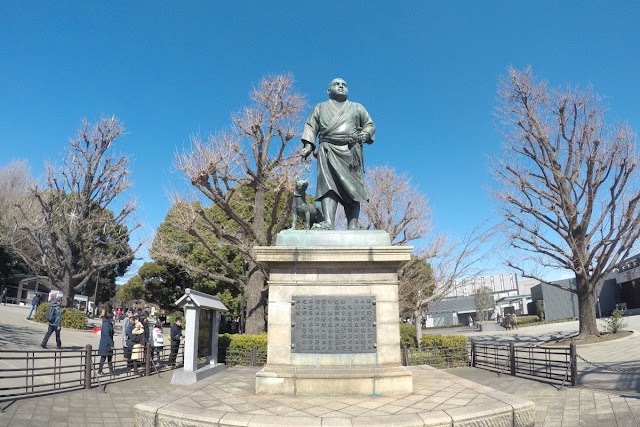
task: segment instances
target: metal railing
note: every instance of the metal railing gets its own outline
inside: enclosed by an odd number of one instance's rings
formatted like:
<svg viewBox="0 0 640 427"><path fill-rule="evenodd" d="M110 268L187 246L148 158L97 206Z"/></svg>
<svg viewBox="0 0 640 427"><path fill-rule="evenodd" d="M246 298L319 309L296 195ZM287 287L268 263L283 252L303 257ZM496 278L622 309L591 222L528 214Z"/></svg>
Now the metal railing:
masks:
<svg viewBox="0 0 640 427"><path fill-rule="evenodd" d="M220 347L218 353L218 360L220 363L224 363L228 366L264 366L267 361L267 350L261 350L254 346L247 349L243 348L234 348Z"/></svg>
<svg viewBox="0 0 640 427"><path fill-rule="evenodd" d="M417 348L409 348L405 346L401 347L402 355L402 362L404 366L421 365L429 365L439 369L445 369L469 366L469 345L463 345L461 346L440 346Z"/></svg>
<svg viewBox="0 0 640 427"><path fill-rule="evenodd" d="M135 362L137 373L133 370L134 365L128 363L124 356L124 349L114 349L112 359L113 372L110 372L108 361L105 361L103 368L104 375L98 375L100 357L90 344L83 349L39 350L0 350L0 402L35 395L47 394L66 390L81 389L89 389L95 386L128 379L143 375L151 375L174 368L169 365L170 345L159 347L145 347L143 357ZM183 366L183 344L178 349L175 366Z"/></svg>
<svg viewBox="0 0 640 427"><path fill-rule="evenodd" d="M496 370L500 372L508 373L513 376L522 376L538 378L554 382L567 383L574 387L577 383L577 367L576 348L574 343L567 347L514 346L515 343L503 344L477 343L473 342L471 346L471 366Z"/></svg>

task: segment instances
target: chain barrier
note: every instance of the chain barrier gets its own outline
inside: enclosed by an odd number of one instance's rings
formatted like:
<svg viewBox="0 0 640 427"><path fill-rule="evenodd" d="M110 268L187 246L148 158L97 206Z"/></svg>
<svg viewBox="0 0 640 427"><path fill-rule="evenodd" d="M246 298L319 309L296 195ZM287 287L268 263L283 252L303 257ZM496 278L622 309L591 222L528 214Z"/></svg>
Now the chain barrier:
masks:
<svg viewBox="0 0 640 427"><path fill-rule="evenodd" d="M590 365L604 370L613 372L622 373L634 372L640 370L640 367L630 368L613 368L602 365L597 363L591 362L576 354L577 358Z"/></svg>

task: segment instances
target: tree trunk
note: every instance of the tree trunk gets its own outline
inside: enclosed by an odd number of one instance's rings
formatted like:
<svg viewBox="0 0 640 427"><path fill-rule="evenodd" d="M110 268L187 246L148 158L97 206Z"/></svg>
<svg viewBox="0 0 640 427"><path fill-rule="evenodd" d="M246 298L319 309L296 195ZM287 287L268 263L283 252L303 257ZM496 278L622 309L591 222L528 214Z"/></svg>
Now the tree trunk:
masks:
<svg viewBox="0 0 640 427"><path fill-rule="evenodd" d="M579 314L579 337L582 338L589 336L598 335L598 332L596 320L596 300L594 288L587 278L576 277Z"/></svg>
<svg viewBox="0 0 640 427"><path fill-rule="evenodd" d="M245 333L250 334L258 334L266 331L265 314L266 295L265 286L265 278L263 273L256 269L255 272L250 276L245 295L246 301L246 314ZM249 271L254 271L254 265L249 264Z"/></svg>
<svg viewBox="0 0 640 427"><path fill-rule="evenodd" d="M416 324L416 337L417 347L419 348L420 346L422 334L422 311L423 310L419 309L414 311L414 316Z"/></svg>

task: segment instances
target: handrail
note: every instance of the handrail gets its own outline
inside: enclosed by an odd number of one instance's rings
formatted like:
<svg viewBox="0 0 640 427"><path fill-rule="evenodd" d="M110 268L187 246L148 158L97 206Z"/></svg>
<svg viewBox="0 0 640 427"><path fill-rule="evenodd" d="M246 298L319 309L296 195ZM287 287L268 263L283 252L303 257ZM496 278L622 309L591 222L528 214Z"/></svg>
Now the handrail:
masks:
<svg viewBox="0 0 640 427"><path fill-rule="evenodd" d="M114 373L98 378L99 352L88 345L83 349L0 350L0 362L5 362L1 366L8 364L9 368L0 367L0 402L36 395L74 389L89 389L97 385L134 378L138 375L151 375L183 365L184 343L179 348L174 366L169 366L170 344L160 347L147 347L143 359L135 363L141 365L137 375L130 370L131 366L126 361L123 347L114 349L112 357ZM104 371L109 371L108 362L105 362Z"/></svg>

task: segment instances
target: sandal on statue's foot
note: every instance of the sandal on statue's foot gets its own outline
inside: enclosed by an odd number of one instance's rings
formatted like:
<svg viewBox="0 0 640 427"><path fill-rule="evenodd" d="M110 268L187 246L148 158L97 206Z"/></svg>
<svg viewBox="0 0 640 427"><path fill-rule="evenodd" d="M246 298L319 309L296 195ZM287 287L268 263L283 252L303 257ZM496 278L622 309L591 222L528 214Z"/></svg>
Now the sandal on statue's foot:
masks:
<svg viewBox="0 0 640 427"><path fill-rule="evenodd" d="M317 223L313 225L311 229L314 230L334 230L335 228L333 224L327 223L326 221L322 221L324 222Z"/></svg>

